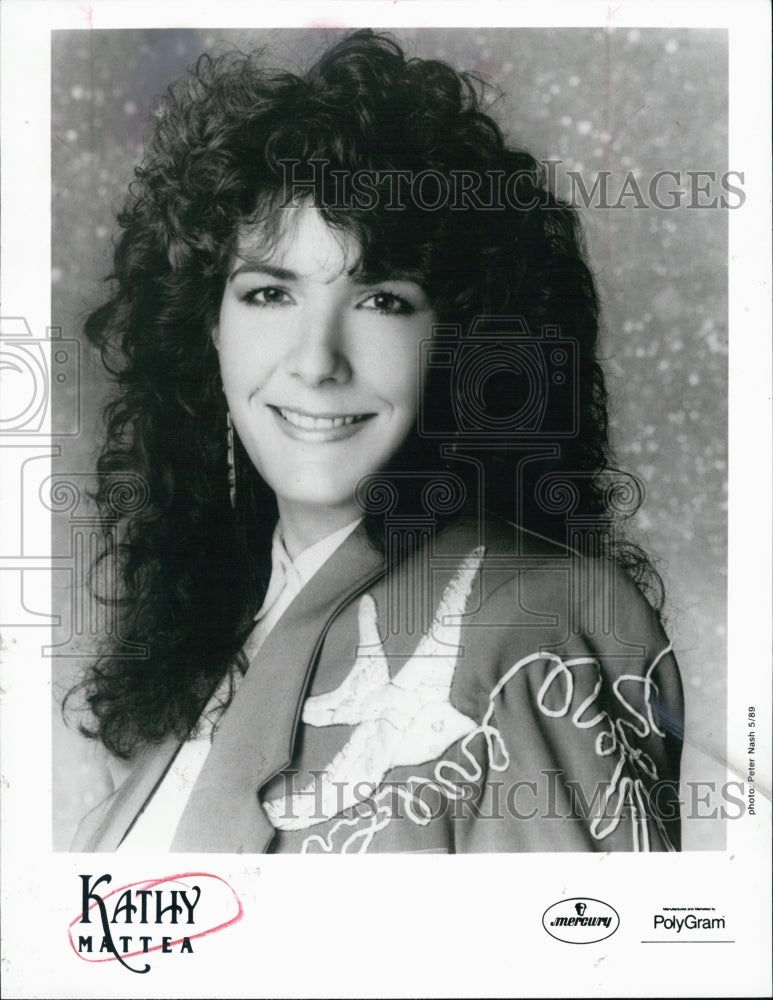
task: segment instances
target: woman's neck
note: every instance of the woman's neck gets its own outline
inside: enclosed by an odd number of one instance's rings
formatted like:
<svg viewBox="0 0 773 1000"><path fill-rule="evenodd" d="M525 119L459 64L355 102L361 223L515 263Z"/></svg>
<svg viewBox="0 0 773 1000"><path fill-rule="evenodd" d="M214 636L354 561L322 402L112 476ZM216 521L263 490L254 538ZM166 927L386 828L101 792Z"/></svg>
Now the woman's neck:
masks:
<svg viewBox="0 0 773 1000"><path fill-rule="evenodd" d="M331 534L345 527L362 516L361 510L353 503L339 507L321 509L315 506L305 507L301 505L285 503L278 497L277 502L285 547L290 557L294 559L304 550Z"/></svg>

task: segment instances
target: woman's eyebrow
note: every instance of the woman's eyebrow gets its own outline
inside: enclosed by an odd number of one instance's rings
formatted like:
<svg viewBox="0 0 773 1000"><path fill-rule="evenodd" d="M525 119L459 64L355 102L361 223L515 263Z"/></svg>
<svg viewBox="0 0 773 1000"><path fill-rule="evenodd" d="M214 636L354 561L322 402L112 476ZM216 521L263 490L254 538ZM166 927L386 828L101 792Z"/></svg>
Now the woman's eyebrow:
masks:
<svg viewBox="0 0 773 1000"><path fill-rule="evenodd" d="M376 284L386 281L400 281L413 283L420 287L424 286L425 276L417 270L388 267L379 268L375 267L365 267L359 264L346 273L352 278L365 285Z"/></svg>
<svg viewBox="0 0 773 1000"><path fill-rule="evenodd" d="M243 263L232 271L228 280L232 280L238 275L244 273L261 273L282 281L292 281L297 280L297 275L294 271L264 262L256 261Z"/></svg>

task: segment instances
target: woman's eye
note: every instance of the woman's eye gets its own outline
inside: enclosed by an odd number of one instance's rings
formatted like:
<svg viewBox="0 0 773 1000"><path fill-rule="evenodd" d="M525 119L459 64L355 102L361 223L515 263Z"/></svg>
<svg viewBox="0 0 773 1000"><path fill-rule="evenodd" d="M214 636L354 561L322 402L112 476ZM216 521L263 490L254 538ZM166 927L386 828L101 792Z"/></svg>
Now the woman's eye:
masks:
<svg viewBox="0 0 773 1000"><path fill-rule="evenodd" d="M241 297L243 302L253 305L266 307L271 306L280 306L292 304L293 298L283 289L272 286L267 286L250 290Z"/></svg>
<svg viewBox="0 0 773 1000"><path fill-rule="evenodd" d="M366 299L361 303L360 308L368 309L372 309L388 315L409 315L416 311L413 306L405 299L393 293L382 291L373 294Z"/></svg>

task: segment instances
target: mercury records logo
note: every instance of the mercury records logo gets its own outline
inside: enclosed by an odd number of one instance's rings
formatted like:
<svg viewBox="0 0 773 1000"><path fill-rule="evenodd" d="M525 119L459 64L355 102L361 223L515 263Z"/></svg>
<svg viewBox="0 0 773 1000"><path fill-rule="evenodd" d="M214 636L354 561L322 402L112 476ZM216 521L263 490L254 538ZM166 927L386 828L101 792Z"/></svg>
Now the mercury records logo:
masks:
<svg viewBox="0 0 773 1000"><path fill-rule="evenodd" d="M190 872L171 876L137 882L108 891L112 875L80 875L80 910L69 926L70 945L79 958L89 962L117 961L129 971L146 974L152 966L144 959L149 953L170 954L193 954L195 940L238 923L243 914L242 904L232 887L219 876L200 872Z"/></svg>
<svg viewBox="0 0 773 1000"><path fill-rule="evenodd" d="M620 919L615 909L602 901L586 897L575 897L552 904L543 914L542 922L546 932L556 939L566 943L579 944L588 944L601 941L611 936L619 927Z"/></svg>

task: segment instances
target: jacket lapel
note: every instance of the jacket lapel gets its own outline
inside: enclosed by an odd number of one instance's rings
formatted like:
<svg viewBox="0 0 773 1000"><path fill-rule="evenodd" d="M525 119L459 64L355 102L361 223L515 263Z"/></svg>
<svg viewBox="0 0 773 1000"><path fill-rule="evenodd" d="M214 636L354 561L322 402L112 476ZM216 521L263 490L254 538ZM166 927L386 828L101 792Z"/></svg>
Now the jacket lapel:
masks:
<svg viewBox="0 0 773 1000"><path fill-rule="evenodd" d="M383 574L383 559L369 544L361 524L315 575L288 608L250 664L234 700L220 723L204 766L189 799L177 829L171 848L172 852L201 851L237 853L264 853L275 832L260 804L257 792L272 776L290 764L304 695L327 630L339 611Z"/></svg>
<svg viewBox="0 0 773 1000"><path fill-rule="evenodd" d="M140 812L162 779L180 747L180 740L170 736L160 744L148 747L136 760L129 774L117 790L104 802L84 817L76 833L71 850L90 852L112 852L116 850Z"/></svg>

